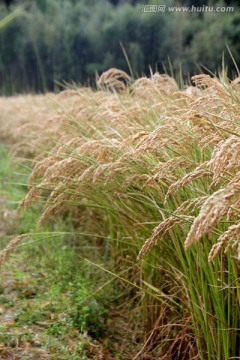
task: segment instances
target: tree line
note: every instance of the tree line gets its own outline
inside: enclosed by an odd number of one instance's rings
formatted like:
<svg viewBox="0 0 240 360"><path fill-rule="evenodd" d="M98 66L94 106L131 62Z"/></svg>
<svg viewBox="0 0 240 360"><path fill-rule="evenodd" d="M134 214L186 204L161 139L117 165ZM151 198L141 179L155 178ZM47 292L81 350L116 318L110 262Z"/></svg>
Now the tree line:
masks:
<svg viewBox="0 0 240 360"><path fill-rule="evenodd" d="M96 73L100 73L111 67L117 67L129 72L129 62L134 76L150 73L150 66L154 71L167 72L179 79L186 78L195 73L201 71L201 64L209 71L216 72L222 65L222 59L227 69L230 77L237 71L227 47L229 47L236 64L240 64L240 12L236 1L218 1L187 0L178 5L190 5L200 6L207 5L233 6L235 11L218 13L210 12L142 12L142 4L155 5L159 1L115 0L45 0L19 1L15 0L7 6L12 10L19 5L23 7L22 14L0 31L0 93L5 94L33 91L37 92L58 90L65 82L69 83L73 82L85 84L94 82ZM0 8L1 19L8 14L8 10L2 1ZM176 2L172 0L164 0L165 5L177 6Z"/></svg>

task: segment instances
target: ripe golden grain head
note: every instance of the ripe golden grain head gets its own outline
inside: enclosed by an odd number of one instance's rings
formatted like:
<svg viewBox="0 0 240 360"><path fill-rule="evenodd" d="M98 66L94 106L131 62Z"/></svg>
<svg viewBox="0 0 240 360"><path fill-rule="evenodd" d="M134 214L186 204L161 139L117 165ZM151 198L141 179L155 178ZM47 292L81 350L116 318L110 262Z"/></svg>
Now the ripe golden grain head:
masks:
<svg viewBox="0 0 240 360"><path fill-rule="evenodd" d="M129 75L117 69L111 69L100 76L98 83L103 89L78 88L65 91L57 95L17 97L10 99L0 99L1 110L0 123L4 134L17 144L16 151L28 152L38 160L29 180L29 185L33 186L21 205L26 207L41 196L44 189L48 189L49 196L46 200L46 208L40 222L62 210L69 199L73 202L81 197L95 197L96 187L104 195L104 190L110 183L121 191L123 196L128 190L139 189L151 196L156 196L158 202L168 201L166 206L175 203L172 214L157 226L141 251L140 256L153 246L163 234L167 233L174 224L182 225L187 219L193 223L186 241L186 247L199 240L201 236L210 232L219 222L224 215L235 221L240 201L237 194L240 168L239 85L239 81L223 82L208 75L199 75L192 78L196 86L180 91L175 80L167 76L156 73L149 78L143 77L133 82ZM213 195L206 185L204 191L193 186L193 181L203 177L212 178ZM177 192L184 188L189 189L199 196L186 203L186 198ZM105 87L113 87L121 93L103 91ZM67 194L66 189L73 193L70 198ZM221 190L213 189L217 185ZM3 120L9 118L8 124ZM194 213L200 209L199 215Z"/></svg>

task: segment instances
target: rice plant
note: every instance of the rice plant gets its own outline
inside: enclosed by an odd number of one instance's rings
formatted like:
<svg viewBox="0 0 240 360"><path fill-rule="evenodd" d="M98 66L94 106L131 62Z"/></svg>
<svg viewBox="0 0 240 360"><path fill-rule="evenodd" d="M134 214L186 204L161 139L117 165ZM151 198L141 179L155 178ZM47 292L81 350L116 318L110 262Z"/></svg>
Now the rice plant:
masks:
<svg viewBox="0 0 240 360"><path fill-rule="evenodd" d="M174 79L157 73L150 78L143 77L134 81L126 74L116 69L112 69L98 79L98 90L76 86L57 95L19 97L11 99L0 99L4 114L0 119L1 128L6 137L15 142L15 153L25 158L30 156L33 169L29 181L29 191L18 211L22 211L38 200L45 206L37 227L61 214L71 213L77 221L77 227L92 235L92 239L100 238L99 243L107 249L107 258L115 262L115 276L128 290L127 303L137 327L141 326L145 331L136 342L136 360L145 354L157 359L215 359L224 360L240 357L239 316L240 295L239 280L240 239L239 235L240 191L240 128L239 124L240 106L240 92L239 77L232 82L224 75L219 78L203 74L192 77L193 85L180 90ZM2 262L15 245L24 239L22 235L10 243L1 257ZM118 274L125 268L124 277ZM7 115L10 123L3 123Z"/></svg>

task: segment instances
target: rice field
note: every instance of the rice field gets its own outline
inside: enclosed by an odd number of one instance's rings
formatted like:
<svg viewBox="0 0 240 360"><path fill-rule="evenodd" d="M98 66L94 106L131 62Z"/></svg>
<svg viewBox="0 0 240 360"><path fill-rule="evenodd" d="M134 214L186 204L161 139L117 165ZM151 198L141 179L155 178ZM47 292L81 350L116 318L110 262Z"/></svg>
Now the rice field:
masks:
<svg viewBox="0 0 240 360"><path fill-rule="evenodd" d="M41 229L44 223L53 222L60 217L73 216L76 232L86 233L90 241L108 250L106 261L114 262L114 272L110 274L127 290L126 305L130 310L129 324L136 322L136 333L140 327L144 331L137 341L139 345L133 359L184 359L219 360L240 358L240 289L239 284L240 230L240 78L230 81L224 72L218 77L203 74L192 77L192 86L179 87L173 78L157 73L134 80L121 70L111 69L99 77L96 88L72 86L58 94L26 95L0 99L0 122L1 138L13 144L13 157L32 169L28 182L28 193L19 206L19 213L30 211L32 205L38 203L43 210L36 226L36 233L45 236ZM28 238L29 234L21 234L9 243L0 255L0 262L6 262L16 246ZM105 265L94 264L103 272Z"/></svg>

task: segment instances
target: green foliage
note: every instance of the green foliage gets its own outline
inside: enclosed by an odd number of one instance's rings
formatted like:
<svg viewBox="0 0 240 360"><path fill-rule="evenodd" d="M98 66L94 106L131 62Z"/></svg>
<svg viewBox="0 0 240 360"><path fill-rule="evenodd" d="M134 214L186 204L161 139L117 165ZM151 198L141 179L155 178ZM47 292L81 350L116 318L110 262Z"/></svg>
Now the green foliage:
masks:
<svg viewBox="0 0 240 360"><path fill-rule="evenodd" d="M225 61L231 71L234 67L227 52L226 43L235 57L236 62L239 63L240 16L236 3L234 12L216 13L205 12L201 13L182 12L164 13L141 13L141 6L138 1L121 1L113 3L107 0L95 1L48 0L25 2L16 1L16 5L25 4L24 13L0 32L0 93L9 94L24 91L38 91L57 90L62 81L86 82L95 79L95 73L104 71L110 67L117 67L125 70L129 70L120 45L122 43L130 59L135 74L149 73L149 66L164 71L164 67L168 67L168 58L171 59L173 71L177 74L182 64L184 77L197 70L196 64L202 64L210 70L214 70L221 60L223 52L225 52ZM7 16L7 11L0 5L3 18ZM171 0L167 0L166 5L177 5ZM196 1L193 5L201 6L200 2ZM156 4L156 0L148 3ZM220 5L215 1L214 6ZM192 5L186 1L185 5Z"/></svg>
<svg viewBox="0 0 240 360"><path fill-rule="evenodd" d="M95 339L106 336L106 318L110 304L114 301L115 293L108 287L108 297L102 290L96 291L96 287L105 290L109 277L98 273L97 269L91 268L83 261L79 259L76 249L79 239L76 235L64 235L64 230L71 230L72 222L65 218L65 224L60 221L54 224L55 229L62 229L63 233L55 238L46 231L53 230L50 223L44 227L45 233L33 236L30 240L31 246L25 246L19 249L17 253L12 256L9 262L1 268L1 283L8 281L10 286L0 286L0 305L4 320L6 315L6 321L1 323L0 330L0 341L7 347L15 346L15 342L31 341L35 337L34 330L37 325L37 336L42 346L55 354L55 358L74 359L89 359L84 348L88 343L90 338ZM28 174L23 174L23 167L13 163L9 168L10 157L9 150L6 146L0 143L0 155L1 159L0 170L0 192L2 211L13 212L16 208L19 201L25 195L26 187L20 184L26 182ZM10 227L9 233L12 238L14 233L24 233L33 231L40 212L39 206L34 206L31 211L23 213L16 223ZM82 239L81 253L87 256L95 254L93 247L89 250L89 245L85 248L84 239ZM77 336L76 345L73 350L69 350L67 338ZM6 233L1 239L1 248L7 242ZM87 340L83 340L83 331L88 333ZM7 322L8 318L13 322L10 326ZM2 232L6 230L0 222Z"/></svg>
<svg viewBox="0 0 240 360"><path fill-rule="evenodd" d="M107 330L107 317L108 311L106 305L106 297L101 294L97 294L89 297L89 292L90 284L82 286L79 283L80 287L75 295L75 301L76 307L71 316L73 321L73 325L78 328L83 332L86 331L95 338L103 337Z"/></svg>

